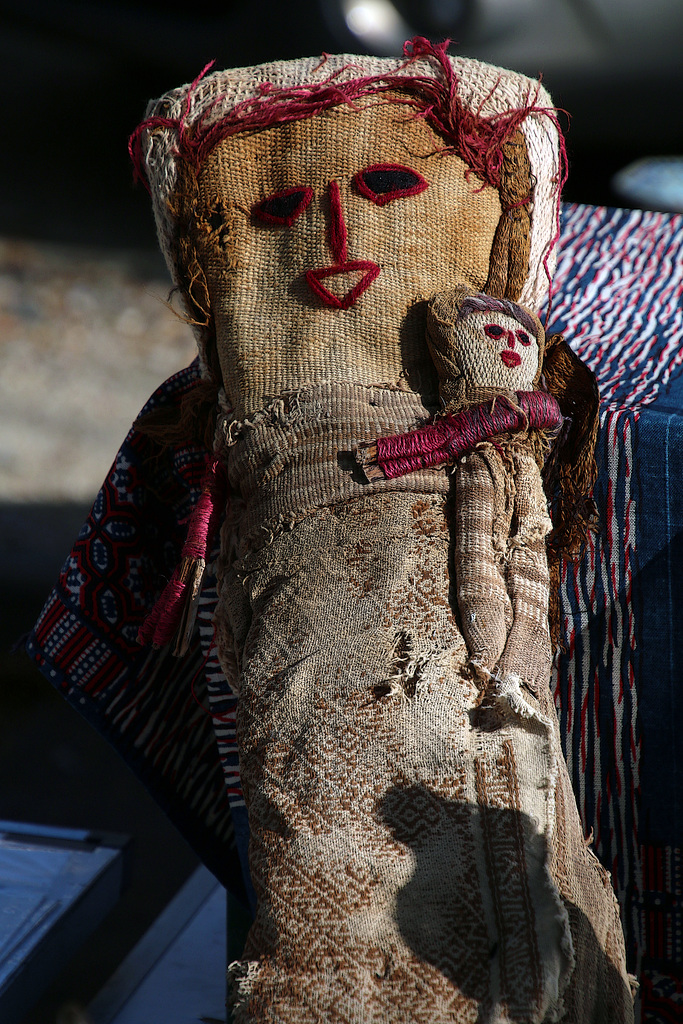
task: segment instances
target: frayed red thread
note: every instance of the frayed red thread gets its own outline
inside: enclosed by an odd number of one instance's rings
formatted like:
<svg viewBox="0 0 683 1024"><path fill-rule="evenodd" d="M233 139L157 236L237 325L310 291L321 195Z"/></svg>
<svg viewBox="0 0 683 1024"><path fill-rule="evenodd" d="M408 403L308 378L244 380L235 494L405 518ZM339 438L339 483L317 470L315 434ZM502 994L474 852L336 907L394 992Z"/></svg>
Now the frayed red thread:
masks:
<svg viewBox="0 0 683 1024"><path fill-rule="evenodd" d="M544 115L558 132L560 153L556 195L556 230L545 250L542 263L549 285L548 309L545 322L547 327L553 298L553 288L549 260L560 236L559 198L568 173L566 149L558 111L537 104L541 83L528 93L526 103L517 109L488 116L480 114L484 105L495 92L500 80L494 84L475 112L466 109L457 94L458 80L447 54L450 39L436 45L418 35L404 45L405 62L392 74L359 77L346 82L336 82L337 77L353 65L347 65L319 83L277 88L267 82L260 85L257 96L239 103L221 117L211 119L224 97L219 95L192 124L188 123L194 94L214 62L208 64L189 87L181 117L171 118L158 115L145 119L129 137L129 150L136 180L142 180L149 193L142 142L145 133L168 128L176 134L176 154L197 171L201 167L211 151L224 139L242 131L258 131L283 123L306 119L343 103L357 109L356 99L390 93L384 101L412 108L414 117L424 119L447 143L444 152L455 152L482 181L500 190L503 155L502 146L531 114ZM421 58L438 64L442 74L436 78L400 73Z"/></svg>
<svg viewBox="0 0 683 1024"><path fill-rule="evenodd" d="M536 104L540 84L522 107L490 116L466 109L458 95L458 80L447 54L449 40L436 45L419 35L404 45L405 62L393 73L359 77L343 82L335 81L342 69L321 82L278 88L263 82L256 97L242 101L220 117L212 120L216 107L222 102L223 96L217 97L192 124L188 123L193 97L210 65L200 73L190 87L181 116L174 119L156 115L143 121L130 136L129 149L137 177L145 179L141 140L144 133L164 128L172 129L177 137L176 149L179 157L198 171L211 151L224 139L242 131L258 131L280 124L308 118L341 104L355 106L355 101L367 96L395 93L386 97L386 101L412 108L415 116L425 120L483 181L499 189L503 144L531 113L545 114L560 131L555 111ZM421 58L437 64L442 74L435 77L401 74Z"/></svg>
<svg viewBox="0 0 683 1024"><path fill-rule="evenodd" d="M133 177L134 183L141 181L150 195L151 191L147 178L144 156L142 150L142 137L145 132L161 128L167 128L174 131L179 130L179 125L186 125L191 109L191 105L194 94L200 82L215 65L215 59L207 63L191 84L186 97L182 115L179 119L156 116L143 120L136 128L128 139L128 151L133 167Z"/></svg>
<svg viewBox="0 0 683 1024"><path fill-rule="evenodd" d="M180 624L184 612L186 599L191 596L190 589L198 568L203 568L221 517L224 511L227 492L227 479L221 460L213 455L208 461L200 496L190 516L186 540L181 553L181 561L150 613L145 619L138 632L138 642L143 645L164 646L172 640Z"/></svg>
<svg viewBox="0 0 683 1024"><path fill-rule="evenodd" d="M523 199L515 203L506 206L504 212L508 213L515 209L521 208L530 205L533 197L530 193Z"/></svg>
<svg viewBox="0 0 683 1024"><path fill-rule="evenodd" d="M321 68L325 66L330 56L329 52L323 51L319 63L313 69L312 73L314 74L318 72Z"/></svg>

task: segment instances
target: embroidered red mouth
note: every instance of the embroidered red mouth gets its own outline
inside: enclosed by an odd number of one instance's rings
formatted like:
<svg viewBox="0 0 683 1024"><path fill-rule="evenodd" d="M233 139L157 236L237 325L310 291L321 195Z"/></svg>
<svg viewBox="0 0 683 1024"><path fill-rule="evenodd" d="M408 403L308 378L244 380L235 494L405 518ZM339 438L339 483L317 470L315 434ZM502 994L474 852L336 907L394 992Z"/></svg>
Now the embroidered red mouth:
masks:
<svg viewBox="0 0 683 1024"><path fill-rule="evenodd" d="M519 366L521 363L521 356L517 352L510 349L505 349L500 354L500 356L505 365L510 368Z"/></svg>
<svg viewBox="0 0 683 1024"><path fill-rule="evenodd" d="M372 261L354 260L341 263L337 265L308 270L305 275L309 286L315 295L319 297L323 303L329 306L345 310L351 307L361 295L379 275L381 268ZM333 277L341 278L334 283L342 286L339 290L342 294L336 294L324 286L321 282ZM346 282L350 286L346 292L342 291Z"/></svg>

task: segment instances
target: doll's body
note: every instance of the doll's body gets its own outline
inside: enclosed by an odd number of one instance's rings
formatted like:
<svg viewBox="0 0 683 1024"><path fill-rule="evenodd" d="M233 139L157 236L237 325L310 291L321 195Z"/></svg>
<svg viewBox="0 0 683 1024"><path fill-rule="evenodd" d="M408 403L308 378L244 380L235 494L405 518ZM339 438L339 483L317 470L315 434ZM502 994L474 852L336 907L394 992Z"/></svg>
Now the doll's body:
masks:
<svg viewBox="0 0 683 1024"><path fill-rule="evenodd" d="M391 479L416 469L450 462L455 465L455 516L453 532L456 591L461 626L476 673L500 692L517 692L522 679L532 691L548 682L551 658L548 616L550 578L546 553L546 538L552 528L540 474L550 432L557 430L563 420L556 402L543 391L534 390L540 375L545 339L544 329L533 313L514 303L458 289L436 295L430 303L427 326L428 345L438 373L443 414L427 426L399 437L385 438L359 448L359 459L369 480Z"/></svg>
<svg viewBox="0 0 683 1024"><path fill-rule="evenodd" d="M548 439L530 424L529 429L502 433L459 458L455 474L454 568L460 621L474 668L493 682L498 692L517 692L521 680L533 690L548 685L551 661L548 615L550 581L546 553L546 538L552 528L540 473ZM540 376L545 340L544 328L533 314L519 305L480 294L471 296L461 289L436 296L431 302L427 332L429 348L438 371L440 395L446 412L452 414L486 397L533 390Z"/></svg>
<svg viewBox="0 0 683 1024"><path fill-rule="evenodd" d="M548 669L547 572L542 556L547 520L535 465L535 434L499 440L499 428L462 468L457 602L448 565L452 535L446 474L422 471L401 480L361 482L343 459L359 441L408 430L435 400L434 373L424 343L426 295L460 282L469 296L483 289L533 302L543 293L558 182L552 119L534 84L458 60L419 37L404 62L339 56L215 74L162 99L137 132L138 154L152 188L162 243L199 335L200 357L214 391L215 457L225 471L233 498L221 532L214 635L225 680L238 696L236 728L242 786L249 819L249 864L258 906L243 954L230 967L234 1020L240 1024L446 1024L628 1021L631 1013L617 910L598 865L586 850L562 755L550 688L520 697L519 676L529 636L539 652L538 679ZM432 349L447 409L508 395L508 414L539 372L540 336L501 344L511 307L485 311L491 359L450 367L451 348ZM502 679L485 728L479 721L482 686L469 669L472 661ZM442 323L470 328L481 307L464 316L457 323L445 307ZM544 429L520 399L518 425Z"/></svg>

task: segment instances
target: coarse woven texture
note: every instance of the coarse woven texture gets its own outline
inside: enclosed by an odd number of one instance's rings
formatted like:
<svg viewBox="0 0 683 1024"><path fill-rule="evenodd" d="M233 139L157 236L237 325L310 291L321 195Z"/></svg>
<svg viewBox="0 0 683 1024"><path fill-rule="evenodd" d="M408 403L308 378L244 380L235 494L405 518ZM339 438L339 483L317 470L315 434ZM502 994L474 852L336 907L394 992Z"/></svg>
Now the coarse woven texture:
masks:
<svg viewBox="0 0 683 1024"><path fill-rule="evenodd" d="M427 407L437 395L424 341L427 299L454 283L477 293L487 286L506 299L519 299L529 274L532 163L521 131L539 93L502 107L518 120L489 141L502 158L498 170L464 145L448 153L443 123L405 104L395 78L390 91L359 93L356 102L306 110L312 116L256 118L251 130L205 132L211 118L220 130L220 99L194 123L200 145L193 149L188 117L200 80L185 94L181 115L149 121L150 134L178 128L177 186L164 205L176 217L171 260L189 308L206 337L205 364L219 375L230 410L216 444L242 505L233 506L222 531L215 624L220 665L238 693L237 738L250 833L250 873L259 904L243 957L231 970L236 1021L361 1021L406 1015L410 1021L558 1021L580 999L585 1020L627 1019L631 1002L614 896L599 878L575 894L571 881L587 854L576 815L558 819L555 793L561 765L553 719L523 695L548 683L550 669L547 572L542 549L548 518L535 522L543 497L538 480L511 445L501 472L504 509L494 509L513 536L505 541L509 572L500 572L512 615L500 615L509 644L488 662L495 685L482 693L465 667L469 653L453 620L449 556L450 532L440 493L421 504L394 482L377 481L355 499L353 471L342 458L361 442L386 432L361 388L395 394L400 426L408 427L416 393ZM478 345L464 354L476 361L475 384L500 389L531 385L539 369L539 348L524 332L506 331L507 345ZM355 182L382 163L391 201L376 204ZM432 797L460 806L458 820L432 827ZM424 869L408 851L429 831L437 832ZM480 590L459 613L490 615L490 602ZM451 63L438 65L460 114ZM549 164L538 168L538 182L558 186ZM373 706L389 711L390 727L369 718ZM469 525L479 529L482 506L475 497ZM473 547L502 540L468 532ZM461 870L479 861L478 887ZM415 186L391 190L394 172ZM361 409L373 428L357 436ZM567 892L582 916L570 922ZM412 873L426 895L409 892ZM461 929L465 904L474 924ZM443 907L432 923L425 909ZM588 959L594 984L583 982ZM557 860L571 866L553 877ZM488 667L470 650L479 673Z"/></svg>
<svg viewBox="0 0 683 1024"><path fill-rule="evenodd" d="M260 905L242 960L231 966L235 1021L478 1021L630 1021L632 1000L623 969L618 909L606 875L586 848L569 791L549 689L514 704L504 698L477 714L478 688L464 670L468 653L451 608L448 560L450 530L441 495L384 493L319 510L231 565L219 585L218 643L228 671L239 670L238 732L243 787L250 810L250 868Z"/></svg>
<svg viewBox="0 0 683 1024"><path fill-rule="evenodd" d="M166 94L148 106L147 116L158 115L177 120L185 114L190 125L209 112L213 121L246 100L256 98L267 84L275 90L301 85L321 83L330 78L342 82L365 76L415 74L436 77L442 72L432 61L418 60L403 71L400 59L352 55L328 55L323 59L314 57L216 72L205 77L193 89L187 85ZM550 270L554 265L554 256L547 251L554 235L559 198L557 185L560 175L557 132L553 123L541 114L531 114L521 125L535 186L532 206L529 272L520 300L535 309L540 305L548 284L543 262L548 255ZM455 55L449 59L456 76L459 98L468 110L488 116L525 106L532 100L539 107L552 107L549 96L537 83L518 74ZM177 226L174 217L179 168L175 153L177 133L170 127L149 132L143 142L145 169L152 191L160 241L174 279L178 281L178 269L175 260ZM378 153L374 164L383 158Z"/></svg>
<svg viewBox="0 0 683 1024"><path fill-rule="evenodd" d="M546 334L539 320L531 311L516 303L482 294L474 294L461 287L433 295L428 304L426 335L429 350L437 370L441 403L447 412L455 412L474 401L475 389L512 392L530 390L537 385L542 369Z"/></svg>
<svg viewBox="0 0 683 1024"><path fill-rule="evenodd" d="M595 834L595 850L611 871L622 907L630 968L642 981L636 1012L646 1024L669 1024L681 1017L683 934L681 855L683 848L680 753L683 712L677 650L682 610L680 537L683 509L680 424L683 399L680 386L683 357L683 216L569 204L565 209L553 325L571 338L574 349L597 374L603 403L598 450L599 473L596 494L601 524L580 564L563 566L560 596L563 613L562 644L565 652L558 665L555 689L569 770L584 827Z"/></svg>
<svg viewBox="0 0 683 1024"><path fill-rule="evenodd" d="M275 533L292 525L319 505L342 502L386 488L386 481L369 484L357 465L353 450L360 443L384 433L399 433L428 419L430 414L416 394L395 390L340 384L320 384L285 395L248 420L235 420L229 415L219 422L218 432L234 494L233 514L223 529L227 545L237 515L240 523L239 540L240 551L248 546L257 547L270 540ZM419 472L394 484L394 490L419 490L446 495L449 487L446 470Z"/></svg>
<svg viewBox="0 0 683 1024"><path fill-rule="evenodd" d="M544 540L552 528L538 468L528 441L513 439L502 443L485 443L458 461L455 477L456 514L453 534L455 581L460 619L472 661L476 666L504 684L512 676L519 678L535 693L546 687L550 676L551 650L548 617L550 581Z"/></svg>

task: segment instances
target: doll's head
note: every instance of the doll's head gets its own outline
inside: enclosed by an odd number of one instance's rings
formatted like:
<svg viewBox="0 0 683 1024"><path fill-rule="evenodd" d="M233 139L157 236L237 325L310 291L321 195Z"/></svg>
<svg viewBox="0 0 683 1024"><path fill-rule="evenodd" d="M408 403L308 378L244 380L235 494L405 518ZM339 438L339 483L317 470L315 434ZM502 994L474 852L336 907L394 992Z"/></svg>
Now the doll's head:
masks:
<svg viewBox="0 0 683 1024"><path fill-rule="evenodd" d="M427 343L439 377L439 391L443 404L450 410L461 407L485 389L513 392L531 390L536 386L541 373L545 344L545 332L538 318L526 308L506 299L500 299L481 293L472 293L462 287L435 295L430 302L427 320Z"/></svg>
<svg viewBox="0 0 683 1024"><path fill-rule="evenodd" d="M417 39L405 60L338 56L316 62L308 59L212 74L159 100L134 137L134 152L152 190L162 246L198 331L205 366L216 363L237 417L248 415L282 392L325 381L414 388L433 400L436 381L424 344L426 299L456 284L538 304L547 283L544 262L553 239L560 178L556 124L541 88L524 77L446 54L446 49Z"/></svg>

